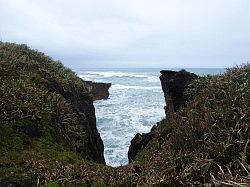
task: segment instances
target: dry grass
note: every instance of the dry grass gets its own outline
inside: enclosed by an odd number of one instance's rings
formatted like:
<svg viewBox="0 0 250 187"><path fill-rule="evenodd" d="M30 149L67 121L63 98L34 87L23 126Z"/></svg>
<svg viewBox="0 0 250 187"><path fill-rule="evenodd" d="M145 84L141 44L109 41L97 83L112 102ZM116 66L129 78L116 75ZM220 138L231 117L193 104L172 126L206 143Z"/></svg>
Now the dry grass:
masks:
<svg viewBox="0 0 250 187"><path fill-rule="evenodd" d="M13 44L0 44L0 51L0 92L1 96L0 149L0 179L4 177L18 186L22 186L22 180L31 170L40 174L35 183L39 185L50 185L49 181L56 181L56 184L76 186L185 186L245 186L250 183L250 161L249 100L250 93L249 82L249 64L229 69L224 75L201 78L192 83L187 90L185 96L189 101L186 106L160 123L157 127L154 136L145 149L138 154L135 162L125 166L113 168L98 164L85 160L83 156L66 147L63 142L72 136L84 139L84 133L79 133L76 117L69 104L56 93L48 94L44 89L47 85L45 76L49 74L51 78L57 80L66 91L72 83L85 94L85 90L73 72L40 53L29 49L25 46L21 46ZM42 128L47 127L44 136L27 140L27 136L20 129L35 122ZM51 120L50 115L53 115L59 116L54 124ZM62 138L59 142L53 138L54 134L58 138ZM15 180L10 178L14 172Z"/></svg>

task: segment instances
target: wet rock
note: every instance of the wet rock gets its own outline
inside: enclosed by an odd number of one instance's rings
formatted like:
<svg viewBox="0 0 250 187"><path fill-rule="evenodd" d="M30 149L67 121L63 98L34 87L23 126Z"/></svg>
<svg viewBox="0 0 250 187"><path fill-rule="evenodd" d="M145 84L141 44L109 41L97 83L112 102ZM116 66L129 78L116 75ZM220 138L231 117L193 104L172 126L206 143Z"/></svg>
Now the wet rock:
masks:
<svg viewBox="0 0 250 187"><path fill-rule="evenodd" d="M137 133L135 136L131 141L131 143L129 147L128 155L129 163L131 163L135 158L138 153L139 152L144 148L145 148L149 141L153 138L155 130L155 128L156 126L154 125L149 133L141 133L143 134Z"/></svg>
<svg viewBox="0 0 250 187"><path fill-rule="evenodd" d="M183 106L185 102L184 99L184 94L185 88L190 82L196 78L197 78L197 75L188 72L184 70L178 71L180 72L166 70L162 70L161 73L160 79L162 86L162 91L163 89L166 104L165 109L166 116L167 116L172 113L177 111L179 108ZM129 163L131 163L135 158L138 153L146 147L149 142L154 136L157 126L155 125L154 125L149 133L141 133L143 134L137 133L136 135L131 141L130 147L129 148L128 155ZM160 125L160 123L157 123L157 125Z"/></svg>
<svg viewBox="0 0 250 187"><path fill-rule="evenodd" d="M111 86L111 83L100 83L89 81L84 81L83 80L84 84L92 95L93 96L93 100L97 100L108 99L109 95L109 91L108 91Z"/></svg>
<svg viewBox="0 0 250 187"><path fill-rule="evenodd" d="M50 83L49 84L49 91L58 93L59 94L63 96L72 106L74 110L74 111L78 116L78 118L87 137L84 141L80 139L75 139L72 137L70 137L71 143L74 147L74 151L82 153L80 152L85 151L89 151L87 152L83 153L89 155L90 159L96 162L100 163L105 164L104 153L104 145L96 126L96 121L95 110L92 99L83 99L84 97L83 93L79 90L73 85L69 86L69 91L65 91L61 85L57 82L54 80L47 77L47 79Z"/></svg>
<svg viewBox="0 0 250 187"><path fill-rule="evenodd" d="M198 77L195 74L182 70L178 72L176 71L164 70L160 72L162 75L160 77L162 88L164 95L166 104L165 109L166 116L167 116L172 113L177 111L178 109L184 105L184 95L185 87L193 80Z"/></svg>

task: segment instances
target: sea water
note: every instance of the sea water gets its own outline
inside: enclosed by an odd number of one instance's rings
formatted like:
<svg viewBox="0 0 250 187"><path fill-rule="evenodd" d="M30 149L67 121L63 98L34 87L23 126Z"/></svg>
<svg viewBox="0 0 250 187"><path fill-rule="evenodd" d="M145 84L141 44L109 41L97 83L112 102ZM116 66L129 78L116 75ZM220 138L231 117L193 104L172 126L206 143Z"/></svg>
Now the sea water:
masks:
<svg viewBox="0 0 250 187"><path fill-rule="evenodd" d="M107 165L114 166L120 166L128 163L127 153L129 148L130 142L136 133L144 133L149 132L152 126L165 117L164 107L165 102L159 78L161 69L156 68L154 69L83 69L79 68L75 70L80 77L84 80L99 82L113 83L109 90L110 94L109 99L96 101L94 103L97 121L97 127L104 144L104 154ZM216 74L224 72L224 69L208 69L188 69L186 70L201 75L212 74ZM174 70L181 70L179 69L171 69Z"/></svg>

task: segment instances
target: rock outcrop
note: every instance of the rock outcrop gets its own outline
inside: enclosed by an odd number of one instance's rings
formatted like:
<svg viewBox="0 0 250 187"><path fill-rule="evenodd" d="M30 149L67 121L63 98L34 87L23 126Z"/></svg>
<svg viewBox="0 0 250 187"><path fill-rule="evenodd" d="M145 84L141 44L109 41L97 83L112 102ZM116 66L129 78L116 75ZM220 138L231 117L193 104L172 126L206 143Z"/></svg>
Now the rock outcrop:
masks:
<svg viewBox="0 0 250 187"><path fill-rule="evenodd" d="M172 113L177 111L179 108L183 106L185 102L184 99L184 94L185 88L190 82L196 78L197 78L197 75L188 72L184 70L179 71L179 72L167 70L160 71L162 75L160 77L162 88L164 95L166 104L165 109L166 116L167 116Z"/></svg>
<svg viewBox="0 0 250 187"><path fill-rule="evenodd" d="M250 152L249 139L250 135L249 126L249 102L247 102L250 94L249 79L249 64L229 69L222 75L199 77L184 71L179 72L167 71L162 71L161 79L164 93L165 93L167 104L171 104L170 109L166 108L167 117L162 122L154 128L154 132L150 141L146 138L147 146L143 145L143 150L139 150L131 166L135 166L136 176L135 180L138 181L139 175L143 176L141 182L153 180L152 186L186 186L191 185L196 186L213 185L222 186L229 183L233 179L232 186L244 183L244 185L250 184L249 175ZM137 135L132 142L131 148L141 148L138 145L146 135ZM232 176L237 176L237 178L232 179Z"/></svg>
<svg viewBox="0 0 250 187"><path fill-rule="evenodd" d="M75 88L77 87L73 84L70 84L67 91L63 89L63 87L57 82L55 80L47 79L49 83L49 91L57 93L63 96L71 105L74 112L77 116L79 121L82 126L82 129L85 133L86 138L84 141L80 139L75 139L70 142L75 146L74 151L78 152L82 152L82 150L84 150L88 152L84 154L87 154L89 158L96 162L105 164L104 154L104 147L103 142L97 129L96 124L95 109L93 104L93 100L88 98L89 99L85 98L83 93L80 92L82 91ZM70 140L73 137L69 137Z"/></svg>
<svg viewBox="0 0 250 187"><path fill-rule="evenodd" d="M141 133L143 134L137 133L135 136L131 141L131 143L129 147L128 156L129 163L131 163L135 158L139 151L140 151L144 148L145 148L149 141L153 138L155 130L155 128L156 126L154 125L149 133Z"/></svg>
<svg viewBox="0 0 250 187"><path fill-rule="evenodd" d="M40 52L31 49L25 45L20 45L0 42L0 52L1 56L0 63L0 96L1 100L0 125L1 140L0 149L0 155L12 154L12 152L16 152L20 157L24 156L25 150L29 148L34 150L47 153L48 149L58 153L70 151L70 154L76 154L81 156L81 158L99 163L105 164L104 155L104 146L96 126L96 122L95 111L92 98L87 86L84 86L81 79L73 72L69 69L64 67L60 62L54 60ZM50 144L56 145L53 149Z"/></svg>
<svg viewBox="0 0 250 187"><path fill-rule="evenodd" d="M179 72L167 70L164 70L160 72L163 74L159 77L161 82L162 88L164 95L166 104L165 109L166 116L167 116L172 113L177 111L179 108L183 106L185 102L184 98L184 94L185 88L190 82L196 78L197 78L197 75L188 72L184 70L179 71ZM130 147L129 148L128 155L129 163L131 163L135 158L138 153L139 152L146 147L148 143L154 136L154 135L156 127L154 125L149 133L141 133L143 134L137 133L136 135L131 141ZM160 124L159 122L158 125Z"/></svg>
<svg viewBox="0 0 250 187"><path fill-rule="evenodd" d="M96 127L93 103L93 98L82 81L76 74L59 63L41 53L30 49L26 46L0 42L0 160L0 187L67 186L202 186L245 185L249 184L250 147L249 142L249 107L248 97L250 92L249 85L249 64L229 69L221 76L198 77L193 83L186 86L193 76L189 76L184 72L162 72L162 83L165 96L169 98L167 103L172 105L167 112L167 117L153 127L150 133L144 134L137 134L130 147L129 160L135 162L128 165L114 168L95 162L104 163L103 152L103 145Z"/></svg>
<svg viewBox="0 0 250 187"><path fill-rule="evenodd" d="M101 83L89 81L83 81L84 84L92 95L93 96L93 100L97 100L108 99L109 95L109 91L108 91L111 86L111 83Z"/></svg>

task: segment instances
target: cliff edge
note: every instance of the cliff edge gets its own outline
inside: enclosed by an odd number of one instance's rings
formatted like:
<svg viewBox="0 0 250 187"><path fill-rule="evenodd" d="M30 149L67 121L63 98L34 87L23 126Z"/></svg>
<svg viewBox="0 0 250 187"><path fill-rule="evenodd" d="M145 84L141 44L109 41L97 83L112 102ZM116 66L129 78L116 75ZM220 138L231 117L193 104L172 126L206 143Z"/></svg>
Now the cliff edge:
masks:
<svg viewBox="0 0 250 187"><path fill-rule="evenodd" d="M166 115L167 116L175 112L181 107L183 107L186 102L184 98L184 93L189 83L190 83L198 77L198 76L192 73L182 70L178 72L176 71L166 70L162 70L161 73L160 79L165 98L166 106L164 107ZM131 163L135 158L137 154L138 153L145 148L150 141L154 136L156 126L153 126L153 127L149 133L141 133L143 134L137 133L136 135L131 141L131 143L129 147L128 155L129 163ZM159 125L164 122L161 122L157 124Z"/></svg>
<svg viewBox="0 0 250 187"><path fill-rule="evenodd" d="M165 99L166 104L165 109L166 116L170 115L172 113L177 111L180 107L184 106L185 101L184 100L184 93L185 89L190 82L197 78L197 75L191 73L184 70L178 71L180 72L167 70L163 70L159 73L163 74L160 77L161 84Z"/></svg>
<svg viewBox="0 0 250 187"><path fill-rule="evenodd" d="M69 69L64 67L60 62L54 60L40 52L32 50L25 45L20 45L8 43L0 43L0 95L1 101L0 106L0 169L0 176L11 174L8 171L14 171L18 168L28 171L27 166L22 165L22 159L28 158L33 151L36 156L50 154L74 154L84 159L100 163L105 164L103 152L104 146L96 127L96 120L92 97L80 78L73 72ZM13 155L17 155L16 159L12 160ZM49 159L47 155L45 159Z"/></svg>
<svg viewBox="0 0 250 187"><path fill-rule="evenodd" d="M90 93L92 94L94 102L95 100L99 100L108 99L109 97L109 88L111 87L111 83L102 83L90 81L83 81L83 83Z"/></svg>
<svg viewBox="0 0 250 187"><path fill-rule="evenodd" d="M30 49L26 46L6 43L0 43L0 186L32 187L37 186L241 186L249 184L250 163L249 98L250 93L249 80L249 64L229 69L222 75L202 77L196 77L192 81L180 72L163 72L164 77L162 84L166 93L167 100L172 106L167 112L166 118L159 122L152 128L150 133L136 135L132 142L134 148L130 155L130 164L115 168L104 165L103 150L103 144L96 128L93 98L84 84L72 71L66 68L59 62L55 61L41 53ZM180 77L184 77L185 84L177 85L177 92L173 89L179 81Z"/></svg>
<svg viewBox="0 0 250 187"><path fill-rule="evenodd" d="M136 166L136 171L140 171L144 174L143 178L148 179L147 183L154 184L150 180L157 181L156 184L163 184L167 186L190 185L198 186L201 185L229 186L246 185L250 183L249 174L250 154L249 110L249 102L248 95L250 94L249 79L249 64L239 67L228 69L225 74L213 76L199 77L183 71L178 72L168 71L162 71L161 80L166 102L166 118L153 127L150 133L146 134L138 135L132 140L129 152L132 156L130 159L131 164Z"/></svg>

